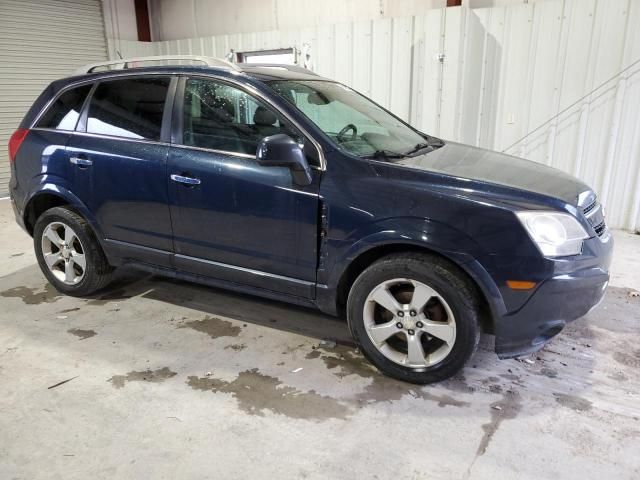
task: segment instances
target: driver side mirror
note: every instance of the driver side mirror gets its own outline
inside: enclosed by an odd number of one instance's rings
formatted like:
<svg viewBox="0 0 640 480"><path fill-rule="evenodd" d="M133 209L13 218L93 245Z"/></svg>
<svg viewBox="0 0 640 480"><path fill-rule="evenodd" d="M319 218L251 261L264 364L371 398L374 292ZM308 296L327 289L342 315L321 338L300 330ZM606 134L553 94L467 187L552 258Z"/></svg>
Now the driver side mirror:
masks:
<svg viewBox="0 0 640 480"><path fill-rule="evenodd" d="M294 182L299 185L304 186L311 184L312 180L311 169L307 161L304 153L302 149L291 137L285 134L277 134L271 136L265 137L258 143L256 158L259 164L265 166L283 166L289 168Z"/></svg>

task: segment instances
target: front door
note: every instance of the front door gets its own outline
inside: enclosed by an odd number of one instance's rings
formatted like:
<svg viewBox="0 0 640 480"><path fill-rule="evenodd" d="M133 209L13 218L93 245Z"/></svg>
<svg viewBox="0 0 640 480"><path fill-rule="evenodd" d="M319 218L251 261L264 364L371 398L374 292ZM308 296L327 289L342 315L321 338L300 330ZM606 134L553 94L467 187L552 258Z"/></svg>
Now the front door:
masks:
<svg viewBox="0 0 640 480"><path fill-rule="evenodd" d="M78 134L73 135L67 146L69 158L75 172L76 190L94 214L106 239L106 246L119 255L170 267L172 251L171 223L167 196L166 173L169 144L162 141L163 118L171 77L144 77L101 81L91 95L87 116L81 121ZM168 136L168 122L164 122L166 135Z"/></svg>
<svg viewBox="0 0 640 480"><path fill-rule="evenodd" d="M318 196L320 172L315 170L312 184L302 187L293 183L289 169L284 167L263 167L255 161L257 142L264 137L278 133L286 133L304 143L303 135L265 103L233 85L209 78L185 78L179 87L176 105L182 106L179 137L183 142L172 146L168 160L169 186L169 200L174 237L175 263L177 268L225 280L309 298L313 296L317 261L317 242Z"/></svg>

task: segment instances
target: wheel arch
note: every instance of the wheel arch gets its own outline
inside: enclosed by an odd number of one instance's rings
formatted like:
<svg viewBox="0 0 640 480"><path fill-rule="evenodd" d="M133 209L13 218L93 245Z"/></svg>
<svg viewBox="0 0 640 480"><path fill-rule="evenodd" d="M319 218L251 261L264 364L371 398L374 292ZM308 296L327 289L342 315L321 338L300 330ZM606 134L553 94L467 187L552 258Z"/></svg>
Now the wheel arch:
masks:
<svg viewBox="0 0 640 480"><path fill-rule="evenodd" d="M34 192L27 201L23 213L23 219L25 227L30 235L33 236L34 227L37 220L45 211L53 207L66 206L84 218L90 225L99 241L103 238L101 234L101 230L92 214L82 201L69 191L57 185L52 185L44 184L42 188Z"/></svg>
<svg viewBox="0 0 640 480"><path fill-rule="evenodd" d="M491 333L495 332L495 308L491 299L498 290L484 285L473 269L469 269L467 263L458 261L445 253L427 245L405 242L390 242L379 245L374 245L362 251L349 263L340 276L336 286L336 308L339 315L344 316L349 293L354 282L361 273L372 264L383 257L396 253L419 253L438 257L450 264L455 271L468 280L475 289L479 299L481 307L480 315L481 327L484 332Z"/></svg>
<svg viewBox="0 0 640 480"><path fill-rule="evenodd" d="M25 206L23 218L25 227L30 235L33 236L34 228L38 218L47 210L54 207L69 205L68 201L64 198L62 196L47 192L34 195Z"/></svg>

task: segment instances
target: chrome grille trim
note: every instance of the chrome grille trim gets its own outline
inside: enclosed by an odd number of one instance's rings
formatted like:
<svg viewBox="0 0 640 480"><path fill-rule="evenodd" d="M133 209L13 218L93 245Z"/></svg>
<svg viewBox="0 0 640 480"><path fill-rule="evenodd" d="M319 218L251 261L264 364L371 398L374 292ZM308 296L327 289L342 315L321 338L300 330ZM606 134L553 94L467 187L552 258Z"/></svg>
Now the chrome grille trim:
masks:
<svg viewBox="0 0 640 480"><path fill-rule="evenodd" d="M599 205L597 201L595 201L583 209L583 213L588 216L589 212L590 212Z"/></svg>
<svg viewBox="0 0 640 480"><path fill-rule="evenodd" d="M607 230L602 207L595 196L592 192L584 192L590 194L584 196L583 201L587 202L587 206L581 206L583 214L589 223L593 228L598 237L602 237Z"/></svg>

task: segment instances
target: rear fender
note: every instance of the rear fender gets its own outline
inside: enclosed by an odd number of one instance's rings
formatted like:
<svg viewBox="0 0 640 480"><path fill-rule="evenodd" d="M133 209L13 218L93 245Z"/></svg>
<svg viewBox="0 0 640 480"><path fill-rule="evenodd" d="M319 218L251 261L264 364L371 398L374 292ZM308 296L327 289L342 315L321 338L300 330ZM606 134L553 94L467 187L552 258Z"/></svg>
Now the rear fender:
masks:
<svg viewBox="0 0 640 480"><path fill-rule="evenodd" d="M56 183L51 182L50 176L45 183L37 183L29 190L32 192L25 203L25 207L22 213L23 217L23 221L26 221L25 215L29 211L29 207L36 198L43 195L52 195L61 199L87 220L101 243L104 237L101 229L95 217L84 203L66 187Z"/></svg>

